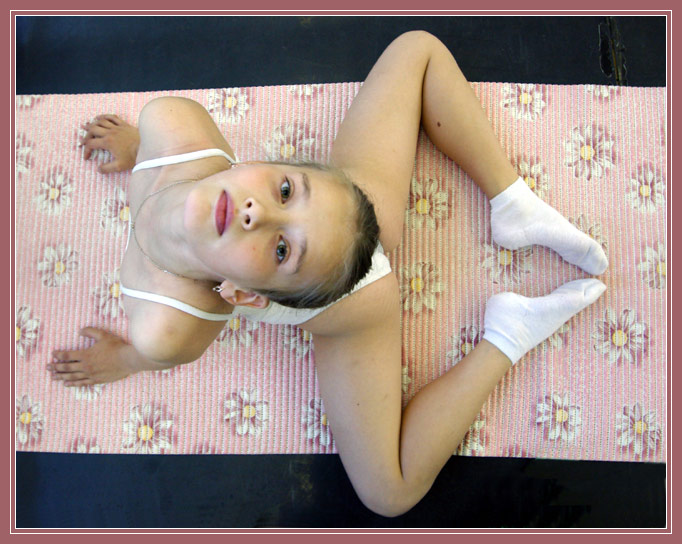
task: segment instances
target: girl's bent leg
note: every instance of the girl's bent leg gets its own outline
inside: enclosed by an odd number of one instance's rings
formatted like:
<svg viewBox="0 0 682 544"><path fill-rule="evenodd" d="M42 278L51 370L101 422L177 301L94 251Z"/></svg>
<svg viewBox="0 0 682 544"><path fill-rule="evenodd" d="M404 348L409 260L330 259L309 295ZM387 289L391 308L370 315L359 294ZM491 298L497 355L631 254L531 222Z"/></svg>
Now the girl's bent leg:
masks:
<svg viewBox="0 0 682 544"><path fill-rule="evenodd" d="M508 187L518 178L518 174L505 153L478 99L449 50L437 38L428 36L430 55L423 81L422 124L429 137L437 147L455 161L491 199Z"/></svg>
<svg viewBox="0 0 682 544"><path fill-rule="evenodd" d="M417 135L420 123L436 146L461 166L492 201L493 240L509 250L535 243L552 248L567 260L592 274L601 274L609 263L598 243L576 229L562 216L528 190L523 191L522 181L506 155L478 99L448 49L436 38L425 32L409 32L394 40L377 62L357 96L340 128L331 159L350 173L374 200L381 229L382 242L389 251L396 247L403 232L403 220L414 162ZM505 212L499 213L495 198L505 200Z"/></svg>
<svg viewBox="0 0 682 544"><path fill-rule="evenodd" d="M433 48L424 79L422 123L430 137L438 147L458 163L473 179L491 200L492 210L491 216L493 240L505 248L514 249L535 244L546 246L558 252L564 259L591 274L602 274L608 266L607 258L599 243L577 229L557 211L538 198L519 177L503 150L477 98L447 49L438 41Z"/></svg>
<svg viewBox="0 0 682 544"><path fill-rule="evenodd" d="M416 481L423 481L425 475L431 473L434 478L447 460L452 455L489 396L508 369L526 353L552 334L558 328L581 310L595 302L606 288L599 280L586 279L567 283L546 297L528 298L511 293L505 293L492 297L486 307L485 319L486 333L475 349L450 370L420 391L409 404L403 415L401 438L401 463L406 481L417 475Z"/></svg>
<svg viewBox="0 0 682 544"><path fill-rule="evenodd" d="M471 353L440 377L419 391L401 412L401 349L400 318L392 312L400 307L398 297L384 316L373 310L386 303L349 298L342 302L351 313L357 305L357 321L361 321L362 315L371 312L376 324L369 324L356 337L330 338L315 336L316 362L320 387L341 459L359 496L369 508L383 515L394 516L406 512L426 494L440 471L460 443L490 394L514 362L574 315L593 302L603 293L604 287L598 280L588 279L570 283L545 297L527 298L509 293L491 298L485 311L486 335ZM374 284L364 288L372 291Z"/></svg>

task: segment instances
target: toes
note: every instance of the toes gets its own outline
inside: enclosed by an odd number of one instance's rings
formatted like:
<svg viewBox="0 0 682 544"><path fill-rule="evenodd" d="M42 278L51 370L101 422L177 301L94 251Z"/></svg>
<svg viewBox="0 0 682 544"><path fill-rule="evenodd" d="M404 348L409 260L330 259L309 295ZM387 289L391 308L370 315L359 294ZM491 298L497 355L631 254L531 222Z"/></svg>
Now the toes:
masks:
<svg viewBox="0 0 682 544"><path fill-rule="evenodd" d="M598 280L594 280L585 288L585 295L587 299L594 301L602 295L606 290L606 285Z"/></svg>
<svg viewBox="0 0 682 544"><path fill-rule="evenodd" d="M594 278L586 278L584 279L576 280L567 283L557 289L557 291L566 293L581 297L581 299L588 304L590 304L597 300L606 290L606 285Z"/></svg>

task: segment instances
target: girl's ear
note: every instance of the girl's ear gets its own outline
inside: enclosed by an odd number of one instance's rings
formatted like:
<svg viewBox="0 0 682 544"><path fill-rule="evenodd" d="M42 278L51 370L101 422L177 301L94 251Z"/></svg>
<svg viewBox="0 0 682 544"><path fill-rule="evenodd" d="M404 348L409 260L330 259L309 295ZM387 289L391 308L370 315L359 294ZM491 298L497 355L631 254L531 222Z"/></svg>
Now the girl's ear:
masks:
<svg viewBox="0 0 682 544"><path fill-rule="evenodd" d="M229 280L224 280L220 285L221 290L219 294L226 301L234 306L248 306L262 309L267 307L269 303L269 298L251 291L245 291L239 288Z"/></svg>

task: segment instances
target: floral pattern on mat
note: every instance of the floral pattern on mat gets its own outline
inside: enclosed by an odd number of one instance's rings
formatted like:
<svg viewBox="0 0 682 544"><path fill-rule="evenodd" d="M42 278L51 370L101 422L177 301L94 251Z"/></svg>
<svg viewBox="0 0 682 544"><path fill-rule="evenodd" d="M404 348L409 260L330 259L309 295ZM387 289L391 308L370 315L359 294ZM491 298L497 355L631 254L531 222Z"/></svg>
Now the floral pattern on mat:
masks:
<svg viewBox="0 0 682 544"><path fill-rule="evenodd" d="M53 349L81 349L91 342L77 334L82 326L98 326L126 336L127 323L121 302L119 270L129 229L128 173L102 175L96 167L108 158L102 152L83 162L79 145L84 123L107 111L134 123L146 102L165 93L116 93L108 94L19 96L15 101L16 285L15 308L15 444L19 450L91 453L223 454L228 453L334 453L333 424L327 417L316 380L314 338L300 328L231 320L200 361L160 373L141 373L117 383L70 389L51 381L45 367ZM663 462L667 456L666 353L667 242L666 235L667 174L665 89L578 85L568 86L513 83L472 83L509 157L528 186L606 249L611 266L601 278L609 289L598 302L562 326L507 374L488 400L455 453L462 455ZM506 250L490 242L489 202L468 176L436 149L421 132L406 215L403 244L389 256L400 285L403 308L403 360L399 371L404 405L428 383L460 362L482 338L485 303L495 293L511 290L527 296L543 296L565 282L587 276L544 247ZM360 83L340 83L176 91L171 94L195 99L207 108L241 160L326 160L335 132Z"/></svg>
<svg viewBox="0 0 682 544"><path fill-rule="evenodd" d="M234 423L234 428L238 435L259 435L265 430L268 420L268 402L259 399L260 396L257 391L242 390L237 392L233 392L225 402L225 414L224 418Z"/></svg>
<svg viewBox="0 0 682 544"><path fill-rule="evenodd" d="M174 423L172 417L166 414L164 409L158 407L153 404L147 404L133 407L130 412L129 419L123 424L124 436L123 448L128 449L135 453L171 453L173 445L172 431Z"/></svg>

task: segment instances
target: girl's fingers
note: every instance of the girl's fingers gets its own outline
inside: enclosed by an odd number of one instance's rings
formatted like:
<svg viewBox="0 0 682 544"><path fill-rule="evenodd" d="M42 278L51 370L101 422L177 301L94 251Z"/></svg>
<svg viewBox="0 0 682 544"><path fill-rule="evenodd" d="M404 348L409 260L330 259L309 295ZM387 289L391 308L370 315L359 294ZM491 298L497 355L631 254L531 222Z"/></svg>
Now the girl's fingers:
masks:
<svg viewBox="0 0 682 544"><path fill-rule="evenodd" d="M82 372L82 366L80 362L70 362L66 363L52 363L51 367L50 367L53 372L58 373L65 373Z"/></svg>
<svg viewBox="0 0 682 544"><path fill-rule="evenodd" d="M99 166L99 171L104 174L116 172L121 170L118 160L112 161L103 164Z"/></svg>
<svg viewBox="0 0 682 544"><path fill-rule="evenodd" d="M102 119L107 121L117 126L122 123L122 121L118 116L111 114L105 114L97 117L99 118L97 119Z"/></svg>
<svg viewBox="0 0 682 544"><path fill-rule="evenodd" d="M103 339L106 333L103 330L92 327L83 327L79 332L80 335L99 341L99 340Z"/></svg>
<svg viewBox="0 0 682 544"><path fill-rule="evenodd" d="M75 373L58 373L52 375L54 380L58 381L71 382L79 380L84 380L89 378L85 373L81 372L77 372Z"/></svg>
<svg viewBox="0 0 682 544"><path fill-rule="evenodd" d="M101 125L90 125L88 128L87 133L83 140L86 140L92 138L98 138L103 136L108 133L110 127L105 127Z"/></svg>
<svg viewBox="0 0 682 544"><path fill-rule="evenodd" d="M75 387L92 385L95 383L93 380L85 378L86 379L79 379L68 381L67 380L64 384L65 387Z"/></svg>
<svg viewBox="0 0 682 544"><path fill-rule="evenodd" d="M106 149L106 144L102 138L91 138L86 141L83 146L84 148L84 160L88 160L94 151L98 149Z"/></svg>
<svg viewBox="0 0 682 544"><path fill-rule="evenodd" d="M79 361L79 351L53 351L52 356L56 359L61 362L74 362Z"/></svg>

